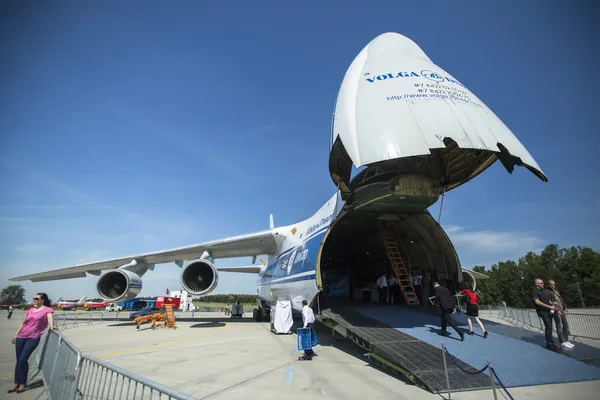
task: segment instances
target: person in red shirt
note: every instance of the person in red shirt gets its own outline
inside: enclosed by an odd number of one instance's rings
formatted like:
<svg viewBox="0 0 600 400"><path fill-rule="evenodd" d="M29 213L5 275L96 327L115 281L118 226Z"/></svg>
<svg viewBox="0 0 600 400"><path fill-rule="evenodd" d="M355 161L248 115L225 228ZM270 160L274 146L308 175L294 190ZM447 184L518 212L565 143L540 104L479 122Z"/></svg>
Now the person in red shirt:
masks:
<svg viewBox="0 0 600 400"><path fill-rule="evenodd" d="M468 282L465 289L460 292L460 294L468 298L467 305L467 310L466 314L468 323L470 330L468 333L470 335L474 335L473 329L472 322L470 317L474 317L476 321L482 329L484 338L487 338L488 334L479 318L478 313L478 300L477 295L472 289L472 285Z"/></svg>

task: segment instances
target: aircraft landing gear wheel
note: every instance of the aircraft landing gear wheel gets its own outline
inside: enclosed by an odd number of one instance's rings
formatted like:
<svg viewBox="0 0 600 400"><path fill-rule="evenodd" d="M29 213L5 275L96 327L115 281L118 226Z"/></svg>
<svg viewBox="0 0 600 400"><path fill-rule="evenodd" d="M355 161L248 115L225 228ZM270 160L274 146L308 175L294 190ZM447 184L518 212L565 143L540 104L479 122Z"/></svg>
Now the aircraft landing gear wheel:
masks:
<svg viewBox="0 0 600 400"><path fill-rule="evenodd" d="M260 322L262 320L263 316L263 312L261 308L256 308L258 309L253 309L253 318L256 322Z"/></svg>

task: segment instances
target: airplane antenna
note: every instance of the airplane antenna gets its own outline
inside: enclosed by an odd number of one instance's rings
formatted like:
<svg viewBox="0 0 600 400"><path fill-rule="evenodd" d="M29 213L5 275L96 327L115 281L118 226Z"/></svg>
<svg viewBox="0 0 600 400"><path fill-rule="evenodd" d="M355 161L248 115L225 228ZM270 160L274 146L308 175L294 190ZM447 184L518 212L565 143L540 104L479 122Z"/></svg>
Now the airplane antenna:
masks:
<svg viewBox="0 0 600 400"><path fill-rule="evenodd" d="M274 223L273 214L270 214L270 229L273 230L274 228Z"/></svg>
<svg viewBox="0 0 600 400"><path fill-rule="evenodd" d="M443 205L445 196L446 188L445 186L444 189L442 193L442 198L439 213L438 220L438 224L440 224L440 222L442 214Z"/></svg>
<svg viewBox="0 0 600 400"><path fill-rule="evenodd" d="M444 200L447 187L447 185L444 185L444 188L442 194L442 198L440 206L439 214L438 219L438 226L440 223ZM447 179L449 174L449 168L450 158L448 155L448 158L446 170L446 175L443 179L444 183L446 181L446 177Z"/></svg>
<svg viewBox="0 0 600 400"><path fill-rule="evenodd" d="M329 150L330 152L332 149L334 138L334 123L336 114L337 100L336 98L333 109L332 116L330 131Z"/></svg>

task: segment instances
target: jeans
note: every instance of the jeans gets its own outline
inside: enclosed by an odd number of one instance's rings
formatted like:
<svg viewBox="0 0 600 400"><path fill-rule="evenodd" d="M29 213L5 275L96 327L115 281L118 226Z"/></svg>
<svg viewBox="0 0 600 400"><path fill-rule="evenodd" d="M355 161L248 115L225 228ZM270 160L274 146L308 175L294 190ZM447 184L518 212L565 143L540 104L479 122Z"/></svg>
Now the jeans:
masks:
<svg viewBox="0 0 600 400"><path fill-rule="evenodd" d="M15 375L14 383L23 386L27 383L29 368L28 360L33 352L40 343L40 338L17 338L15 344L17 364L16 362L14 377Z"/></svg>
<svg viewBox="0 0 600 400"><path fill-rule="evenodd" d="M315 354L312 348L310 349L304 350L304 354L305 358L312 358ZM314 323L308 323L306 327L310 329L311 336L311 340L312 342L312 337L314 330Z"/></svg>
<svg viewBox="0 0 600 400"><path fill-rule="evenodd" d="M538 316L542 319L545 329L545 339L547 344L549 344L554 345L554 340L552 334L552 319L550 314L549 311L538 311Z"/></svg>
<svg viewBox="0 0 600 400"><path fill-rule="evenodd" d="M377 290L379 290L379 300L380 304L386 304L387 295L388 287L381 287Z"/></svg>
<svg viewBox="0 0 600 400"><path fill-rule="evenodd" d="M568 324L566 330L562 323L562 319L565 318L564 321L566 324L566 319L564 314L564 312L562 317L559 316L557 312L555 312L553 316L555 324L556 324L557 336L558 334L559 342L561 343L565 342L568 338ZM567 335L565 335L565 330L567 333Z"/></svg>
<svg viewBox="0 0 600 400"><path fill-rule="evenodd" d="M563 335L563 330L561 326L560 318L555 311L553 315L548 311L538 311L538 316L542 319L545 329L545 339L548 344L554 345L553 333L552 324L553 319L557 327L557 332L559 340L559 343L564 343L565 339Z"/></svg>
<svg viewBox="0 0 600 400"><path fill-rule="evenodd" d="M557 327L557 331L561 331L560 325L561 326L562 324L562 332L564 341L568 341L569 333L569 326L567 321L567 317L564 311L562 311L562 316L559 316L555 319Z"/></svg>

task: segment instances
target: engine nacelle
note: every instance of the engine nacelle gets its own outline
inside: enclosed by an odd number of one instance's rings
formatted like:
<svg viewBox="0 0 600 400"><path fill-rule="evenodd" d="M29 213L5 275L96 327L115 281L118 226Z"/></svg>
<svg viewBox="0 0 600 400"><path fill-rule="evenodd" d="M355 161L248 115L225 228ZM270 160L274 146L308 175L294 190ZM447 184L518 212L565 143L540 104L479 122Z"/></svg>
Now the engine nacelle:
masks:
<svg viewBox="0 0 600 400"><path fill-rule="evenodd" d="M199 259L192 262L183 268L180 279L182 287L189 293L192 295L205 295L210 293L218 286L218 272L213 263L205 259Z"/></svg>
<svg viewBox="0 0 600 400"><path fill-rule="evenodd" d="M105 300L111 302L115 302L127 300L136 297L141 292L143 284L140 276L130 271L122 269L107 272L100 277L97 283L97 291L100 297Z"/></svg>

